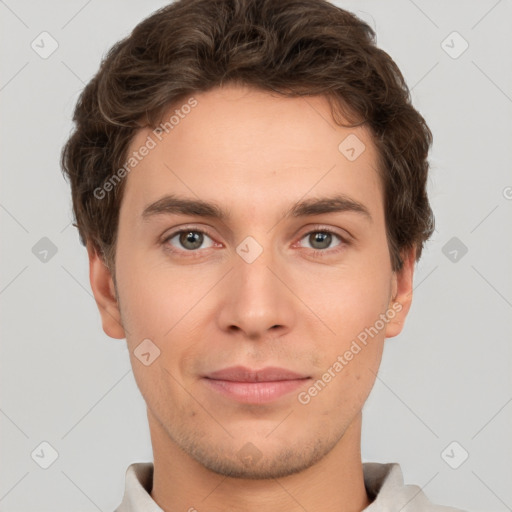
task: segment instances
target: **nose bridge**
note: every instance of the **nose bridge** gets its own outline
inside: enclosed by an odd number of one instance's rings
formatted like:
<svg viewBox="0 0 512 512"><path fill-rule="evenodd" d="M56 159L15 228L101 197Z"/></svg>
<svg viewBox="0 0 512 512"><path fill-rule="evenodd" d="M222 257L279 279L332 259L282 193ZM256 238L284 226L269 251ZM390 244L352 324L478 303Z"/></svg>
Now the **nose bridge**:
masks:
<svg viewBox="0 0 512 512"><path fill-rule="evenodd" d="M219 320L223 329L240 330L250 337L264 336L271 329L277 329L277 325L283 331L289 329L294 319L292 297L283 284L275 275L279 275L281 267L278 256L270 245L263 246L252 237L248 237L237 246L233 261L234 268L229 277L228 296L225 301L219 316Z"/></svg>
<svg viewBox="0 0 512 512"><path fill-rule="evenodd" d="M240 258L236 259L234 273L240 285L238 293L261 300L264 299L267 304L271 297L264 297L270 293L280 292L276 288L275 277L271 270L275 267L276 260L271 247L267 247L258 254L254 248L250 248L248 252L241 255L242 250L240 248L236 250Z"/></svg>

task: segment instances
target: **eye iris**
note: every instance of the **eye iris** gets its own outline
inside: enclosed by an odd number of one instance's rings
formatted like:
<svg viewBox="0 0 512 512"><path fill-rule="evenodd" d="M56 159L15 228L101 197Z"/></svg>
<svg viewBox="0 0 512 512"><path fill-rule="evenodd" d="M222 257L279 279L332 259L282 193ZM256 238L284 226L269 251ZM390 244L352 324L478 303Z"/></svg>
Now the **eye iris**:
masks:
<svg viewBox="0 0 512 512"><path fill-rule="evenodd" d="M313 248L318 249L323 249L328 248L332 240L332 234L325 232L318 232L310 235L310 243ZM314 245L318 242L320 243L320 247Z"/></svg>
<svg viewBox="0 0 512 512"><path fill-rule="evenodd" d="M180 243L185 249L190 250L197 249L202 245L203 241L203 234L196 232L184 232L180 234L179 239ZM191 246L186 244L190 243Z"/></svg>
<svg viewBox="0 0 512 512"><path fill-rule="evenodd" d="M187 250L193 250L198 248L202 245L204 237L203 233L190 231L181 233L179 237L180 244ZM332 241L332 234L325 232L318 232L310 234L309 238L311 246L316 249L324 249L329 247Z"/></svg>

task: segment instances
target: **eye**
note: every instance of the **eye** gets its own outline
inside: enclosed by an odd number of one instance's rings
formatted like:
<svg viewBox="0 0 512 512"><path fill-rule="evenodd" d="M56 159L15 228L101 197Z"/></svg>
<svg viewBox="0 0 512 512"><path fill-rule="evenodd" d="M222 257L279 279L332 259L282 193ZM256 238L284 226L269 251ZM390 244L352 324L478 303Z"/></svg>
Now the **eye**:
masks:
<svg viewBox="0 0 512 512"><path fill-rule="evenodd" d="M300 241L306 240L307 245L305 246L316 251L324 252L328 249L342 245L343 242L345 242L341 236L327 229L323 229L321 230L311 231L304 236ZM332 243L336 241L336 238L338 242L332 247Z"/></svg>
<svg viewBox="0 0 512 512"><path fill-rule="evenodd" d="M199 256L199 250L222 246L214 241L205 231L193 228L186 228L174 232L166 237L161 243L165 246L172 252L184 254L189 253ZM307 233L299 240L298 244L312 251L314 255L321 256L325 254L331 254L343 249L349 242L340 235L331 230L326 228L322 228Z"/></svg>
<svg viewBox="0 0 512 512"><path fill-rule="evenodd" d="M194 229L186 229L173 233L162 242L170 245L178 250L195 251L201 248L206 249L214 246L214 242L205 232ZM207 245L203 246L206 240Z"/></svg>

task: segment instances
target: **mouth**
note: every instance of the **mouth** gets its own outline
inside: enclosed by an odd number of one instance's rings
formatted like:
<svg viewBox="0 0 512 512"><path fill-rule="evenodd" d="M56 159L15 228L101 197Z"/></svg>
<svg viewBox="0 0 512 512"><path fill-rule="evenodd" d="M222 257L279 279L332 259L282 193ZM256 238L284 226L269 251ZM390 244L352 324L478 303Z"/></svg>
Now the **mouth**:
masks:
<svg viewBox="0 0 512 512"><path fill-rule="evenodd" d="M269 367L258 370L251 369L240 366L236 366L213 372L205 376L203 380L210 389L228 398L242 403L255 404L261 404L273 402L304 385L311 377L282 368L274 367Z"/></svg>

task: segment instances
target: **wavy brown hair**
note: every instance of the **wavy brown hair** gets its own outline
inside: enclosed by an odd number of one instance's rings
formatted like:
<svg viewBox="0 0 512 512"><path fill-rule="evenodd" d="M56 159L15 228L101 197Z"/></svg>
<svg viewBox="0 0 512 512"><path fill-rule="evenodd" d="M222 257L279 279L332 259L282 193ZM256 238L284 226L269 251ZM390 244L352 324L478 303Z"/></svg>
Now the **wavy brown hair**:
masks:
<svg viewBox="0 0 512 512"><path fill-rule="evenodd" d="M411 103L409 90L398 67L387 53L376 47L374 29L354 15L323 0L179 0L155 12L136 27L130 35L113 46L104 58L98 71L81 93L74 112L74 130L62 151L61 162L64 173L70 180L75 221L82 244L90 243L113 272L118 221L125 179L99 200L94 191L103 186L125 162L128 147L137 130L144 126L156 127L165 111L195 92L203 92L227 83L245 85L291 97L321 94L328 99L334 121L343 126L368 125L378 151L378 167L383 187L387 236L393 270L402 268L402 251L415 247L418 261L425 242L434 231L434 217L427 198L428 152L432 142L432 135L424 119Z"/></svg>

